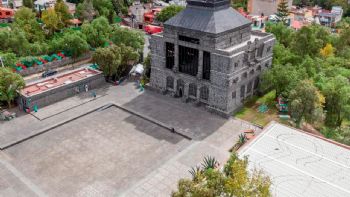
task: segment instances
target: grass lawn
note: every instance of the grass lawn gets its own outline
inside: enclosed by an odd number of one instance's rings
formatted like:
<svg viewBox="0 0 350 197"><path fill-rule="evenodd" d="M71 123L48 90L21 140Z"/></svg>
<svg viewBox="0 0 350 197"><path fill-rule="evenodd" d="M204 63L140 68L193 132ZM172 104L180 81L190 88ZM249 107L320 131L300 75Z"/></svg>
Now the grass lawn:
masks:
<svg viewBox="0 0 350 197"><path fill-rule="evenodd" d="M237 113L235 115L236 118L242 119L255 124L262 126L266 126L272 120L281 122L281 121L278 116L278 112L276 107L274 106L275 104L275 91L272 91L259 98L256 96L253 97L247 101L242 109ZM265 104L267 105L269 109L267 112L263 113L259 112L258 108L261 104Z"/></svg>

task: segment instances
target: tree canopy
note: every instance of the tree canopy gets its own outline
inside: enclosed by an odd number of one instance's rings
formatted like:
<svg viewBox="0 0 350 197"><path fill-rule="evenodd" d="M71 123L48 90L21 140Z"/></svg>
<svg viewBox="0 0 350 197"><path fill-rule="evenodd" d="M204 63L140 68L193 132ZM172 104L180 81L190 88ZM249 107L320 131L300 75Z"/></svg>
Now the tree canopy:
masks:
<svg viewBox="0 0 350 197"><path fill-rule="evenodd" d="M26 39L30 42L36 42L43 41L44 39L44 35L39 24L36 19L36 15L31 9L26 7L21 7L15 14L15 21L12 26L12 28L18 28L24 31L26 35Z"/></svg>
<svg viewBox="0 0 350 197"><path fill-rule="evenodd" d="M34 8L34 4L33 0L23 0L23 6L24 6L28 8L32 8L30 9Z"/></svg>
<svg viewBox="0 0 350 197"><path fill-rule="evenodd" d="M54 9L57 15L59 20L59 25L58 23L59 29L61 29L66 26L71 23L68 21L73 18L69 11L68 7L63 0L57 0L54 6Z"/></svg>
<svg viewBox="0 0 350 197"><path fill-rule="evenodd" d="M113 44L112 46L105 48L97 48L94 54L93 55L93 62L97 63L109 80L110 77L119 79L122 75L125 75L127 70L133 63L133 62L138 60L139 58L139 53L135 51L132 47L122 44L118 46Z"/></svg>
<svg viewBox="0 0 350 197"><path fill-rule="evenodd" d="M168 20L184 9L184 7L182 6L175 5L171 5L169 6L168 6L161 10L161 12L157 15L156 19L160 22L164 22Z"/></svg>
<svg viewBox="0 0 350 197"><path fill-rule="evenodd" d="M19 74L15 73L13 73L11 69L5 67L1 67L0 70L0 100L2 101L6 101L9 107L11 107L11 103L15 98L17 95L17 91L21 90L25 85L25 83L23 79Z"/></svg>
<svg viewBox="0 0 350 197"><path fill-rule="evenodd" d="M333 136L333 138L342 142L349 142L345 138L346 132L349 125L345 120L349 120L349 100L350 58L350 30L349 26L344 25L339 34L331 34L328 29L318 25L313 25L305 27L298 31L293 30L282 24L267 24L266 31L272 33L276 36L277 42L273 49L274 55L272 68L266 71L262 76L261 90L266 91L272 89L276 90L276 97L280 94L289 99L289 107L296 124L301 126L303 121L312 124L315 120L324 132L326 136ZM336 129L337 133L333 134L329 128Z"/></svg>
<svg viewBox="0 0 350 197"><path fill-rule="evenodd" d="M234 196L238 197L255 196L266 197L271 196L270 189L271 182L268 176L264 175L263 171L253 170L251 173L248 169L248 158L246 157L240 159L236 153L232 153L222 172L214 167L215 162L210 158L206 158L202 164L202 167L196 167L191 169L192 179L181 179L178 184L178 191L172 193L172 197L197 196L205 197L228 196Z"/></svg>
<svg viewBox="0 0 350 197"><path fill-rule="evenodd" d="M42 15L42 19L45 25L45 29L47 29L48 36L49 35L53 35L53 33L59 29L60 20L58 15L54 9L52 8L43 11Z"/></svg>
<svg viewBox="0 0 350 197"><path fill-rule="evenodd" d="M95 9L94 9L92 0L84 0L83 3L79 3L76 8L76 13L75 13L78 18L82 21L88 21L88 22L92 21L95 14Z"/></svg>
<svg viewBox="0 0 350 197"><path fill-rule="evenodd" d="M91 24L89 23L84 23L82 26L82 31L85 35L90 46L96 48L94 47L99 47L104 45L109 39L109 37L112 31L112 27L109 25L108 20L104 17L100 17L94 20L93 20Z"/></svg>
<svg viewBox="0 0 350 197"><path fill-rule="evenodd" d="M125 46L129 46L133 48L135 50L140 52L143 51L144 41L144 33L136 30L132 30L124 28L118 26L114 26L110 39L114 44L119 45L124 44Z"/></svg>
<svg viewBox="0 0 350 197"><path fill-rule="evenodd" d="M285 24L287 23L288 15L289 17L288 1L286 0L281 0L279 4L278 4L276 16L278 17L279 21Z"/></svg>

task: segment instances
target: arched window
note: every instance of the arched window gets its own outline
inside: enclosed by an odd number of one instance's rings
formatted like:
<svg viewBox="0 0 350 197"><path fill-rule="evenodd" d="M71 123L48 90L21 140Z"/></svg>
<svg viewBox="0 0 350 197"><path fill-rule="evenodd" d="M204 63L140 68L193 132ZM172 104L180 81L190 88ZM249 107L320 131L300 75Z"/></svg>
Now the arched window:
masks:
<svg viewBox="0 0 350 197"><path fill-rule="evenodd" d="M207 101L209 97L209 88L206 86L204 86L200 88L200 97L202 100L206 100Z"/></svg>
<svg viewBox="0 0 350 197"><path fill-rule="evenodd" d="M189 85L189 96L191 96L196 97L197 95L197 88L196 84L192 83L190 84Z"/></svg>
<svg viewBox="0 0 350 197"><path fill-rule="evenodd" d="M255 73L254 69L252 69L249 74L252 75L254 75L254 71Z"/></svg>
<svg viewBox="0 0 350 197"><path fill-rule="evenodd" d="M166 87L172 89L174 88L174 78L170 76L169 75L166 79Z"/></svg>
<svg viewBox="0 0 350 197"><path fill-rule="evenodd" d="M257 68L257 71L261 71L261 67L260 64Z"/></svg>

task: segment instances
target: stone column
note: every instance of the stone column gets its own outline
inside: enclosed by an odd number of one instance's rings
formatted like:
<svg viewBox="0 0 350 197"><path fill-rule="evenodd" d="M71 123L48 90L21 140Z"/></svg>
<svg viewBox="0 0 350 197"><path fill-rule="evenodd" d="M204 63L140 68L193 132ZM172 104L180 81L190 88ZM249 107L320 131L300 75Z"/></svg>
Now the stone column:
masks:
<svg viewBox="0 0 350 197"><path fill-rule="evenodd" d="M200 100L200 88L202 87L198 86L197 87L197 96L196 94L197 102L201 101Z"/></svg>
<svg viewBox="0 0 350 197"><path fill-rule="evenodd" d="M201 49L199 52L198 62L198 66L197 79L200 79L198 80L202 79L203 75L203 52Z"/></svg>
<svg viewBox="0 0 350 197"><path fill-rule="evenodd" d="M185 83L184 85L183 96L182 102L183 100L183 102L187 102L189 97L189 83Z"/></svg>
<svg viewBox="0 0 350 197"><path fill-rule="evenodd" d="M174 43L174 49L175 47L174 52L174 65L173 70L174 72L178 72L179 70L179 48L177 43L178 42Z"/></svg>

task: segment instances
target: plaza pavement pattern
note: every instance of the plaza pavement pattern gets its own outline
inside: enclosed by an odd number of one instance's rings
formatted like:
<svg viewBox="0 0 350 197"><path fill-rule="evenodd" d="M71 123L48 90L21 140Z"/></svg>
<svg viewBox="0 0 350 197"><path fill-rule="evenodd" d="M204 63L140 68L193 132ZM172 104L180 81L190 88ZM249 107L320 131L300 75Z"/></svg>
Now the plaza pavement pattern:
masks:
<svg viewBox="0 0 350 197"><path fill-rule="evenodd" d="M37 114L29 114L23 115L9 122L0 122L0 196L140 196L168 196L176 189L178 180L190 176L188 170L202 161L204 156L209 155L216 157L222 164L229 158L229 150L237 139L240 132L245 129L250 128L258 129L251 125L235 119L224 119L198 108L182 102L180 100L148 91L141 92L136 88L135 84L130 82L117 86L106 86L95 91L98 95L96 99L89 99L87 95L79 95L41 109ZM172 133L170 128L174 128L176 132Z"/></svg>

